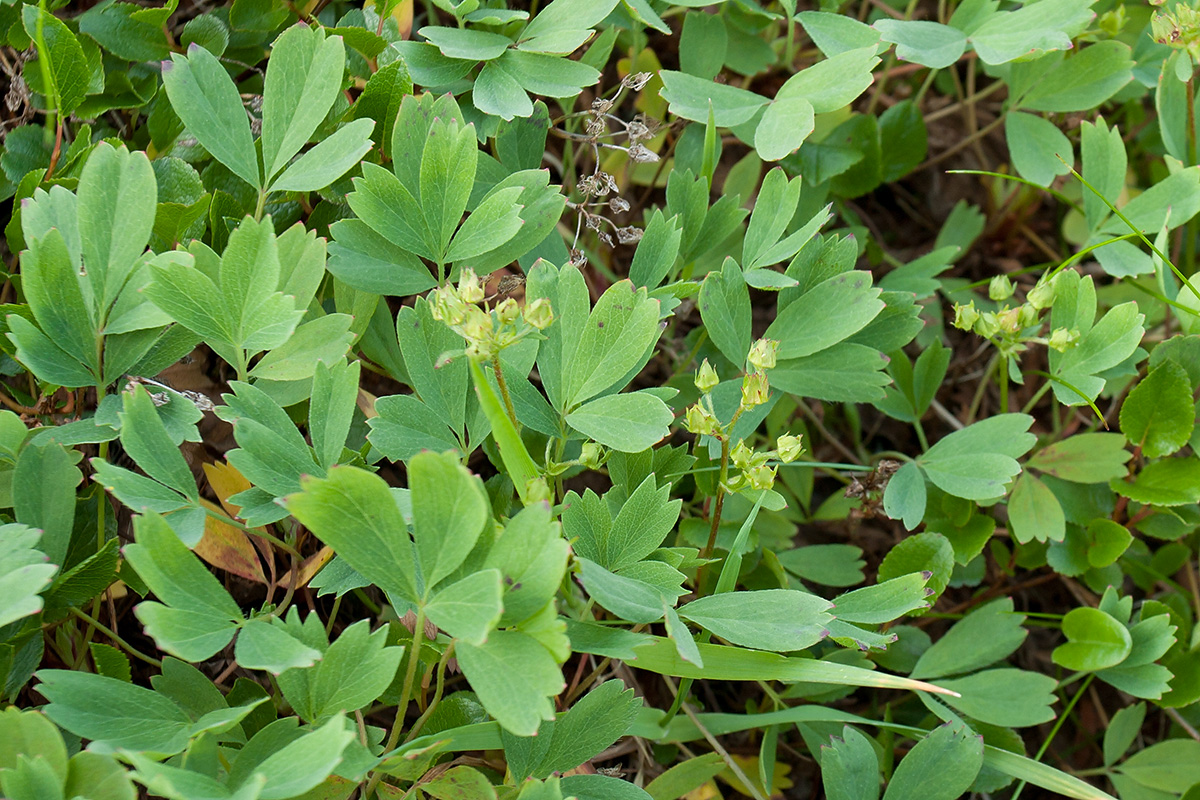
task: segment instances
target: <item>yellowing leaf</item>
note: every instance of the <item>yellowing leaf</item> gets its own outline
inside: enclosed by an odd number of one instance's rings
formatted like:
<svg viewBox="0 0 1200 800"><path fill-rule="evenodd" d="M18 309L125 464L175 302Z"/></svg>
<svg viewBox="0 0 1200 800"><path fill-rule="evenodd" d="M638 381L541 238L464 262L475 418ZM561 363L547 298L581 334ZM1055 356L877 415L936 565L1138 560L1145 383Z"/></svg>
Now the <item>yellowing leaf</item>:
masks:
<svg viewBox="0 0 1200 800"><path fill-rule="evenodd" d="M256 582L267 584L258 554L246 533L229 523L224 522L216 516L208 515L205 519L205 530L194 551L198 556L211 565ZM200 499L201 503L215 512L219 508L208 500Z"/></svg>
<svg viewBox="0 0 1200 800"><path fill-rule="evenodd" d="M771 797L781 797L784 790L791 788L794 784L788 776L791 770L790 765L776 761L772 776L772 786L769 792L763 790L758 780L759 772L759 757L731 754L731 759L740 767L742 772L754 783L755 791L751 791L729 768L717 776L744 796L753 796L759 794Z"/></svg>
<svg viewBox="0 0 1200 800"><path fill-rule="evenodd" d="M203 468L210 485L224 509L230 516L237 517L240 512L241 508L228 502L228 498L233 495L252 488L251 484L235 467L224 462L218 463L204 463Z"/></svg>

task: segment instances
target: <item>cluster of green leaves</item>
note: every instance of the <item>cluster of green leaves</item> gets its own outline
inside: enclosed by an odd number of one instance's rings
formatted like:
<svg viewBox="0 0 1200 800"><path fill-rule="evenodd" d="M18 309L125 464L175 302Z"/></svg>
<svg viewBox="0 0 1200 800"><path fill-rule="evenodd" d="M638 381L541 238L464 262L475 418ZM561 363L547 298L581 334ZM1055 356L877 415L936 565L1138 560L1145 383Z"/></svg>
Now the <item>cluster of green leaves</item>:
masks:
<svg viewBox="0 0 1200 800"><path fill-rule="evenodd" d="M6 406L0 424L0 697L17 705L0 712L0 792L10 798L234 800L431 797L441 800L677 800L718 778L758 800L778 794L796 748L813 756L829 797L946 800L1027 783L1069 798L1109 798L1103 788L1040 762L1059 726L1030 758L1022 733L1068 713L1097 678L1117 705L1096 770L1124 800L1194 793L1200 665L1194 571L1200 522L1200 292L1193 282L1200 197L1191 39L1159 41L1162 21L1109 0L968 1L923 6L798 10L795 0L556 0L509 9L503 0L237 1L209 10L105 1L76 16L65 1L0 3L0 34L18 59L0 165L0 195L12 202L0 362ZM995 115L970 141L995 133L1010 155L991 188L1003 209L1056 199L1063 250L1030 281L970 281L964 257L986 227L978 207L954 205L928 253L903 264L855 202L928 164L931 92ZM996 591L1020 573L1040 571L1070 583L1078 603L1035 615L1060 638L1042 671L1014 666L1032 618ZM808 542L809 525L864 517L895 520L896 543L868 571L859 546ZM589 764L624 735L652 741L654 780L636 785ZM942 389L977 335L995 349L970 405L952 414ZM156 376L198 349L220 361L219 398L171 388ZM737 681L765 689L749 706L713 707L696 681ZM684 746L757 730L754 758ZM890 453L864 433L865 414L898 430ZM1180 726L1147 743L1142 722L1162 708ZM962 599L939 630L930 611L947 591ZM817 462L817 441L858 463ZM870 473L843 492L825 474ZM202 480L183 454L207 444ZM456 759L474 750L503 753L499 763Z"/></svg>

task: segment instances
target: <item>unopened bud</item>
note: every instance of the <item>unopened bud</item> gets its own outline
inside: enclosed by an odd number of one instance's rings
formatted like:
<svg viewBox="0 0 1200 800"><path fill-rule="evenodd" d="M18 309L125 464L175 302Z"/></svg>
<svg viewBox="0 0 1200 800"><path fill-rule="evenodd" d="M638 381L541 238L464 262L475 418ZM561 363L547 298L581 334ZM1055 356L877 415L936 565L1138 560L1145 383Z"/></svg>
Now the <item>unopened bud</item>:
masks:
<svg viewBox="0 0 1200 800"><path fill-rule="evenodd" d="M955 318L953 323L955 327L964 330L969 330L973 328L980 317L980 314L972 302L966 305L955 304Z"/></svg>
<svg viewBox="0 0 1200 800"><path fill-rule="evenodd" d="M985 337L990 337L994 336L999 332L1000 328L997 315L991 312L986 312L979 314L973 330L979 335Z"/></svg>
<svg viewBox="0 0 1200 800"><path fill-rule="evenodd" d="M764 491L772 488L776 475L776 468L765 466L757 466L744 474L750 486L754 489Z"/></svg>
<svg viewBox="0 0 1200 800"><path fill-rule="evenodd" d="M744 471L753 468L754 451L746 445L744 441L740 441L733 449L730 453L730 462L737 468Z"/></svg>
<svg viewBox="0 0 1200 800"><path fill-rule="evenodd" d="M433 301L430 307L430 312L433 318L452 326L460 324L465 318L467 306L452 287L446 286L435 291Z"/></svg>
<svg viewBox="0 0 1200 800"><path fill-rule="evenodd" d="M988 292L991 300L999 302L1006 300L1013 295L1015 290L1012 282L1006 275L996 275L991 279Z"/></svg>
<svg viewBox="0 0 1200 800"><path fill-rule="evenodd" d="M776 444L778 456L779 460L785 463L790 463L800 456L803 450L802 437L788 434L778 436Z"/></svg>
<svg viewBox="0 0 1200 800"><path fill-rule="evenodd" d="M461 273L459 284L459 294L464 302L472 304L482 302L485 296L483 284L473 270L466 268Z"/></svg>
<svg viewBox="0 0 1200 800"><path fill-rule="evenodd" d="M710 392L718 385L720 381L719 377L707 359L704 359L697 373L695 380L695 385L701 392L706 394Z"/></svg>
<svg viewBox="0 0 1200 800"><path fill-rule="evenodd" d="M1072 347L1077 343L1079 336L1078 330L1069 330L1065 328L1058 328L1053 331L1047 343L1048 347L1059 352L1064 352Z"/></svg>
<svg viewBox="0 0 1200 800"><path fill-rule="evenodd" d="M766 373L756 372L743 377L741 406L746 409L752 408L766 403L769 397L769 387Z"/></svg>
<svg viewBox="0 0 1200 800"><path fill-rule="evenodd" d="M549 300L545 298L538 298L525 306L523 313L524 318L527 324L539 330L543 330L549 326L554 320L554 315Z"/></svg>
<svg viewBox="0 0 1200 800"><path fill-rule="evenodd" d="M721 432L719 420L701 404L697 403L688 408L685 417L685 429L694 434L701 435L719 436Z"/></svg>
<svg viewBox="0 0 1200 800"><path fill-rule="evenodd" d="M1026 300L1032 307L1040 311L1050 307L1054 301L1056 292L1054 281L1044 281L1038 283L1035 287L1026 294Z"/></svg>
<svg viewBox="0 0 1200 800"><path fill-rule="evenodd" d="M592 442L585 442L582 446L579 460L580 464L589 469L596 470L604 463L604 449L599 445Z"/></svg>
<svg viewBox="0 0 1200 800"><path fill-rule="evenodd" d="M1039 319L1039 315L1038 310L1031 305L1027 303L1020 305L1018 319L1020 328L1024 329L1032 326L1038 323Z"/></svg>
<svg viewBox="0 0 1200 800"><path fill-rule="evenodd" d="M1020 328L1020 308L1006 308L997 314L997 319L1000 329L1007 333L1016 333Z"/></svg>
<svg viewBox="0 0 1200 800"><path fill-rule="evenodd" d="M547 482L544 477L537 477L529 481L526 486L526 503L545 502L552 502L553 496Z"/></svg>
<svg viewBox="0 0 1200 800"><path fill-rule="evenodd" d="M506 298L495 308L497 316L502 325L509 325L515 322L521 315L521 309L515 300L511 298Z"/></svg>
<svg viewBox="0 0 1200 800"><path fill-rule="evenodd" d="M765 338L754 342L748 354L747 359L752 366L759 370L766 370L775 368L779 346L779 341Z"/></svg>

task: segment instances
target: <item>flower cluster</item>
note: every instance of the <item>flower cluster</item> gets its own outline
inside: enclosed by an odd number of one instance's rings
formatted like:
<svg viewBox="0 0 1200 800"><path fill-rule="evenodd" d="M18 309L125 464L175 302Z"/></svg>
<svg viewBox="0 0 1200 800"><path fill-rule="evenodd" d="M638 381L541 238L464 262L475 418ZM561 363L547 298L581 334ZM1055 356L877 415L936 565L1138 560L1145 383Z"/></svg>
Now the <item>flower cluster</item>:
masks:
<svg viewBox="0 0 1200 800"><path fill-rule="evenodd" d="M1179 2L1171 11L1157 11L1151 21L1151 35L1158 43L1185 50L1194 62L1200 60L1200 11Z"/></svg>
<svg viewBox="0 0 1200 800"><path fill-rule="evenodd" d="M431 313L434 318L443 322L466 340L465 354L474 361L489 361L505 348L528 336L549 326L554 318L549 302L544 297L522 306L511 297L503 299L494 307L490 307L485 294L483 281L470 269L463 269L457 287L450 284L440 287L431 294Z"/></svg>
<svg viewBox="0 0 1200 800"><path fill-rule="evenodd" d="M1042 323L1042 313L1052 305L1055 297L1055 283L1054 279L1041 281L1026 294L1025 302L1014 306L1007 303L1015 294L1015 287L1007 276L997 275L989 283L989 299L1001 304L997 311L980 311L973 302L955 305L954 326L962 330L971 330L980 336L994 340L1006 355L1015 355L1025 351L1029 343L1043 344L1062 353L1074 346L1079 338L1079 330L1055 329L1048 338L1039 336Z"/></svg>
<svg viewBox="0 0 1200 800"><path fill-rule="evenodd" d="M776 366L779 341L762 338L753 344L746 360L752 369L743 376L741 401L729 424L722 426L714 410L711 392L721 381L707 359L702 362L695 379L695 384L702 394L701 399L688 408L685 415L685 428L694 434L711 436L723 442L727 441L735 424L743 413L767 402L770 390L766 371ZM726 489L734 492L746 489L764 490L772 488L778 467L769 463L773 461L789 463L799 457L803 449L801 436L784 435L777 437L775 450L758 451L739 441L729 454L729 461L740 473L726 480Z"/></svg>

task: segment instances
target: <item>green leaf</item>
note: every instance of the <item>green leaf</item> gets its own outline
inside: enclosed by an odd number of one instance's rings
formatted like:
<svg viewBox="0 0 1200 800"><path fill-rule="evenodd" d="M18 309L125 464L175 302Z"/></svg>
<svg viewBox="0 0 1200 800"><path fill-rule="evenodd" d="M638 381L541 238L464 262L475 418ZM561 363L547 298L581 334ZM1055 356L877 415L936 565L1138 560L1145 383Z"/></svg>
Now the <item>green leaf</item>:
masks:
<svg viewBox="0 0 1200 800"><path fill-rule="evenodd" d="M160 693L120 680L87 673L64 670L43 670L36 673L39 682L38 691L50 701L43 712L59 726L77 735L91 740L91 748L120 748L163 756L179 753L187 746L192 721L180 707Z"/></svg>
<svg viewBox="0 0 1200 800"><path fill-rule="evenodd" d="M901 60L914 62L935 69L943 69L954 64L962 57L967 41L966 35L958 29L932 21L897 20L884 17L871 25L880 33L882 40L896 45L896 56Z"/></svg>
<svg viewBox="0 0 1200 800"><path fill-rule="evenodd" d="M643 286L652 289L658 286L668 275L675 263L679 252L682 235L682 225L678 216L667 218L660 209L655 209L646 227L642 238L637 247L628 276L635 286Z"/></svg>
<svg viewBox="0 0 1200 800"><path fill-rule="evenodd" d="M1005 668L987 670L957 679L940 679L937 685L958 693L960 697L948 696L946 702L964 714L985 723L1007 727L1026 727L1041 724L1054 719L1055 715L1051 707L1056 700L1054 691L1058 683L1053 677L1023 670Z"/></svg>
<svg viewBox="0 0 1200 800"><path fill-rule="evenodd" d="M732 258L727 258L719 271L715 270L707 274L701 287L699 302L700 311L707 333L722 354L738 367L743 366L751 344L751 310L749 294L741 270Z"/></svg>
<svg viewBox="0 0 1200 800"><path fill-rule="evenodd" d="M385 627L371 633L369 620L360 620L342 631L337 640L327 646L320 661L311 667L288 670L279 675L278 682L288 702L305 721L313 723L321 722L341 712L353 712L369 704L381 695L396 677L404 647L386 647L388 633Z"/></svg>
<svg viewBox="0 0 1200 800"><path fill-rule="evenodd" d="M602 21L617 5L618 0L556 0L543 8L526 27L520 37L520 47L524 49L565 54L570 53L583 44L591 34L590 29Z"/></svg>
<svg viewBox="0 0 1200 800"><path fill-rule="evenodd" d="M813 131L815 124L813 104L803 96L778 97L767 105L754 134L754 149L764 161L776 161L784 158L796 151Z"/></svg>
<svg viewBox="0 0 1200 800"><path fill-rule="evenodd" d="M37 613L43 608L43 601L39 594L51 581L58 568L55 564L48 563L45 554L33 547L41 535L40 531L17 524L0 525L0 626L5 626L24 617Z"/></svg>
<svg viewBox="0 0 1200 800"><path fill-rule="evenodd" d="M255 767L254 774L265 777L265 786L258 796L262 800L289 800L310 791L324 781L343 759L343 752L356 735L341 716L335 716L319 728L305 734L273 753Z"/></svg>
<svg viewBox="0 0 1200 800"><path fill-rule="evenodd" d="M208 50L194 44L189 48L187 57L171 53L171 61L163 64L163 83L172 106L186 127L215 158L256 189L262 186L257 154L250 128L249 120L236 87L224 67Z"/></svg>
<svg viewBox="0 0 1200 800"><path fill-rule="evenodd" d="M703 597L679 608L679 615L705 628L714 634L735 644L751 648L784 652L804 649L820 641L827 633L825 627L832 619L830 614L831 604L822 598L799 591L777 589L734 592Z"/></svg>
<svg viewBox="0 0 1200 800"><path fill-rule="evenodd" d="M93 304L84 297L78 264L72 260L63 237L58 229L51 229L41 239L27 242L30 248L22 257L23 275L22 286L30 308L40 327L50 339L93 373L99 372L96 340L98 335ZM20 333L20 329L10 321L13 332Z"/></svg>
<svg viewBox="0 0 1200 800"><path fill-rule="evenodd" d="M82 255L98 308L107 309L122 291L138 260L145 250L154 223L157 194L157 184L154 172L144 153L127 151L124 147L116 149L104 142L93 150L84 167L78 188L78 222Z"/></svg>
<svg viewBox="0 0 1200 800"><path fill-rule="evenodd" d="M982 767L984 756L983 738L961 723L956 727L950 722L933 730L907 753L895 770L884 794L884 800L901 800L919 796L928 800L953 800L968 790Z"/></svg>
<svg viewBox="0 0 1200 800"><path fill-rule="evenodd" d="M1146 703L1137 703L1120 709L1113 715L1105 732L1103 742L1104 764L1109 767L1122 757L1140 734L1146 715Z"/></svg>
<svg viewBox="0 0 1200 800"><path fill-rule="evenodd" d="M355 340L350 328L354 320L350 315L336 313L318 317L297 327L288 340L264 356L249 373L255 379L278 381L304 380L312 377L319 363L332 364L340 361Z"/></svg>
<svg viewBox="0 0 1200 800"><path fill-rule="evenodd" d="M499 621L503 610L501 601L502 589L500 571L495 569L485 569L473 573L462 579L445 587L434 596L425 607L428 618L439 628L455 638L478 646L485 643L489 634Z"/></svg>
<svg viewBox="0 0 1200 800"><path fill-rule="evenodd" d="M728 36L724 19L720 16L694 11L690 11L685 14L681 32L679 50L681 71L701 79L711 80L715 78L725 64L728 44Z"/></svg>
<svg viewBox="0 0 1200 800"><path fill-rule="evenodd" d="M1106 518L1098 518L1089 523L1086 531L1088 539L1087 559L1090 566L1097 568L1107 567L1124 554L1133 540L1133 536L1126 527Z"/></svg>
<svg viewBox="0 0 1200 800"><path fill-rule="evenodd" d="M369 420L371 431L368 438L372 445L387 457L399 461L408 461L421 452L427 450L442 452L460 449L460 444L453 431L440 416L414 395L392 395L378 398L375 407L378 416Z"/></svg>
<svg viewBox="0 0 1200 800"><path fill-rule="evenodd" d="M994 499L1004 495L1006 484L1021 471L1015 459L1031 449L1037 437L1026 432L1034 419L1026 414L1001 414L978 422L964 429L951 433L935 444L916 462L934 484L951 495L976 500Z"/></svg>
<svg viewBox="0 0 1200 800"><path fill-rule="evenodd" d="M524 208L516 202L524 191L523 187L512 186L489 192L473 211L455 235L446 254L446 260L454 262L475 258L494 249L513 238L524 224L518 213Z"/></svg>
<svg viewBox="0 0 1200 800"><path fill-rule="evenodd" d="M293 668L308 668L321 658L321 653L294 637L283 624L270 618L250 619L240 630L235 647L235 658L242 668L264 670L276 675Z"/></svg>
<svg viewBox="0 0 1200 800"><path fill-rule="evenodd" d="M286 497L284 504L288 511L317 536L332 547L347 563L368 580L397 597L416 603L420 597L415 574L413 546L395 499L382 478L355 467L340 466L330 469L326 479L310 478L301 481L302 492Z"/></svg>
<svg viewBox="0 0 1200 800"><path fill-rule="evenodd" d="M822 282L785 307L767 329L765 336L780 341L778 356L781 360L808 356L830 347L862 329L883 310L884 304L879 299L880 289L872 287L870 272L855 271L837 275Z"/></svg>
<svg viewBox="0 0 1200 800"><path fill-rule="evenodd" d="M320 28L315 29L302 25L294 25L281 34L273 44L264 82L262 112L262 154L265 171L265 181L268 185L288 162L309 140L332 106L339 92L345 63L345 50L341 36L326 37Z"/></svg>
<svg viewBox="0 0 1200 800"><path fill-rule="evenodd" d="M685 577L663 562L641 562L619 573L613 572L584 557L576 557L581 568L580 579L589 596L600 605L625 620L637 623L648 623L658 621L663 615L663 603L673 607L678 597L686 592L679 586ZM671 572L679 577L669 588L666 580L652 581L657 575L642 575L637 568L644 568L648 566Z"/></svg>
<svg viewBox="0 0 1200 800"><path fill-rule="evenodd" d="M555 773L564 773L589 760L626 734L642 706L642 701L638 698L618 680L609 680L585 695L560 718L556 721L549 749L533 773L534 777L543 778Z"/></svg>
<svg viewBox="0 0 1200 800"><path fill-rule="evenodd" d="M1121 480L1112 480L1109 485L1118 494L1140 503L1171 507L1200 502L1200 461L1193 457L1182 457L1153 462L1144 466L1131 484Z"/></svg>
<svg viewBox="0 0 1200 800"><path fill-rule="evenodd" d="M565 687L560 668L549 651L533 637L519 631L497 631L492 633L484 644L478 646L460 641L456 650L460 666L484 706L504 729L519 736L533 736L537 731L541 721L554 718L554 706L550 699L559 694Z"/></svg>
<svg viewBox="0 0 1200 800"><path fill-rule="evenodd" d="M1195 423L1195 414L1192 396L1192 385L1185 370L1176 363L1167 361L1156 367L1129 393L1121 407L1120 418L1121 429L1131 442L1142 450L1147 458L1158 458L1170 455L1180 449L1190 439Z"/></svg>
<svg viewBox="0 0 1200 800"><path fill-rule="evenodd" d="M342 456L356 408L361 367L360 362L348 363L344 360L336 360L331 366L318 362L313 377L313 386L309 407L309 435L319 463L327 469L335 465Z"/></svg>
<svg viewBox="0 0 1200 800"><path fill-rule="evenodd" d="M800 396L838 402L873 402L883 397L883 388L890 380L884 370L888 359L874 348L850 342L841 342L810 356L779 361L776 368L768 372L771 385L775 388Z"/></svg>
<svg viewBox="0 0 1200 800"><path fill-rule="evenodd" d="M68 755L60 733L43 713L32 710L23 711L15 706L8 706L0 715L0 774L16 767L22 757L37 757L43 759L56 775L63 775L68 770Z"/></svg>
<svg viewBox="0 0 1200 800"><path fill-rule="evenodd" d="M720 755L716 753L708 753L678 762L644 787L654 800L675 800L702 786L726 768L725 764Z"/></svg>
<svg viewBox="0 0 1200 800"><path fill-rule="evenodd" d="M793 75L778 90L776 99L805 98L816 113L827 113L847 106L863 93L871 85L873 68L880 62L876 55L877 47L871 46L843 52L819 62Z"/></svg>
<svg viewBox="0 0 1200 800"><path fill-rule="evenodd" d="M801 11L795 15L795 19L802 25L805 31L825 56L831 57L850 50L860 49L880 42L879 33L856 19L840 14L821 11Z"/></svg>
<svg viewBox="0 0 1200 800"><path fill-rule="evenodd" d="M891 518L902 520L906 529L911 531L916 528L924 516L926 508L926 493L925 478L915 463L910 462L901 467L890 479L884 493L883 500L885 513Z"/></svg>
<svg viewBox="0 0 1200 800"><path fill-rule="evenodd" d="M682 500L670 500L670 488L668 483L659 488L655 474L649 474L624 501L614 519L611 514L608 496L602 499L589 489L582 497L572 491L566 496L562 520L564 533L573 543L574 552L579 556L593 560L608 570L619 570L643 560L661 545L678 520Z"/></svg>
<svg viewBox="0 0 1200 800"><path fill-rule="evenodd" d="M428 25L421 28L418 33L436 46L446 57L476 61L489 61L497 58L513 45L513 41L507 37L500 34L465 28L454 28Z"/></svg>
<svg viewBox="0 0 1200 800"><path fill-rule="evenodd" d="M403 60L399 59L381 67L368 80L354 107L354 118L369 118L376 122L371 136L378 144L382 153L392 153L392 137L394 124L404 97L412 95L413 83Z"/></svg>
<svg viewBox="0 0 1200 800"><path fill-rule="evenodd" d="M328 271L353 288L373 294L403 296L423 293L436 285L436 280L428 268L416 255L396 245L359 219L337 221L329 228L334 239L329 245Z"/></svg>
<svg viewBox="0 0 1200 800"><path fill-rule="evenodd" d="M979 607L957 622L921 655L910 674L913 678L934 679L967 672L987 666L1007 657L1024 642L1028 632L1021 626L1026 617L1013 611L1013 600L1004 598Z"/></svg>
<svg viewBox="0 0 1200 800"><path fill-rule="evenodd" d="M420 165L419 196L428 231L427 245L437 261L444 262L447 248L468 204L478 159L478 148L473 125L462 126L457 120L444 120L435 118L431 126L424 146Z"/></svg>
<svg viewBox="0 0 1200 800"><path fill-rule="evenodd" d="M413 533L426 595L458 568L474 546L487 520L487 501L479 480L466 469L453 454L437 454L429 452L413 457L408 466L409 487L412 495Z"/></svg>
<svg viewBox="0 0 1200 800"><path fill-rule="evenodd" d="M596 442L619 451L629 453L641 453L669 436L669 426L675 416L658 396L641 391L631 393L608 395L587 402L565 416L565 420L573 428Z"/></svg>
<svg viewBox="0 0 1200 800"><path fill-rule="evenodd" d="M75 493L81 479L81 473L77 467L78 453L55 443L31 442L21 451L12 474L14 485L21 488L13 494L13 508L17 522L42 530L39 548L50 562L61 565L66 561L73 530L75 514Z"/></svg>
<svg viewBox="0 0 1200 800"><path fill-rule="evenodd" d="M1072 37L1082 31L1093 19L1090 0L1044 0L1041 4L1035 3L1010 12L994 12L970 34L970 40L983 64L996 65L1016 60L1031 60L1048 51L1071 49Z"/></svg>
<svg viewBox="0 0 1200 800"><path fill-rule="evenodd" d="M1127 472L1126 464L1132 456L1124 447L1124 437L1115 433L1082 433L1065 438L1038 451L1028 462L1028 466L1060 479L1083 484L1104 483L1124 476Z"/></svg>
<svg viewBox="0 0 1200 800"><path fill-rule="evenodd" d="M1037 111L1060 112L1074 112L1090 110L1102 104L1133 79L1132 69L1134 65L1129 45L1115 40L1105 40L1082 48L1039 76L1033 86L1020 102L1022 107Z"/></svg>
<svg viewBox="0 0 1200 800"><path fill-rule="evenodd" d="M585 323L573 353L564 360L564 375L568 410L605 390L610 389L641 364L661 332L659 301L649 297L645 288L637 288L627 279L612 285L599 299Z"/></svg>
<svg viewBox="0 0 1200 800"><path fill-rule="evenodd" d="M928 578L926 574L918 572L885 581L837 596L834 600L833 612L837 619L857 624L880 624L894 620L914 610L929 608L928 597L932 590L927 590L925 585Z"/></svg>
<svg viewBox="0 0 1200 800"><path fill-rule="evenodd" d="M953 549L946 537L937 533L926 532L909 536L893 547L880 565L877 577L881 582L916 572L930 572L927 584L935 593L929 597L930 604L935 603L937 598L948 584L954 565Z"/></svg>
<svg viewBox="0 0 1200 800"><path fill-rule="evenodd" d="M875 800L879 797L880 774L878 758L870 740L856 729L846 725L843 729L841 738L831 737L829 744L821 746L820 759L822 781L828 800Z"/></svg>
<svg viewBox="0 0 1200 800"><path fill-rule="evenodd" d="M42 93L54 98L58 112L65 116L74 110L83 99L88 87L90 71L79 40L63 22L42 8L34 5L24 5L22 9L22 21L25 32L37 45L39 38L45 44L45 53L39 48L37 68L42 69L41 59L47 59L49 63L48 71L51 82L51 87L41 86Z"/></svg>
<svg viewBox="0 0 1200 800"><path fill-rule="evenodd" d="M662 70L659 75L663 82L662 97L668 101L671 112L683 118L702 123L707 122L711 107L715 124L720 127L733 127L749 121L768 100L761 96L743 89L714 82L671 70Z"/></svg>
<svg viewBox="0 0 1200 800"><path fill-rule="evenodd" d="M1135 780L1143 786L1165 792L1184 792L1200 780L1200 742L1188 739L1179 738L1160 742L1135 753L1117 768L1121 773Z"/></svg>
<svg viewBox="0 0 1200 800"><path fill-rule="evenodd" d="M1088 607L1074 608L1062 620L1062 630L1068 641L1054 650L1051 656L1054 662L1069 670L1093 672L1119 664L1131 653L1132 641L1129 630L1117 620L1101 610Z"/></svg>
<svg viewBox="0 0 1200 800"><path fill-rule="evenodd" d="M1013 537L1022 544L1032 540L1061 542L1066 533L1064 512L1058 500L1048 486L1029 472L1025 472L1017 479L1008 502L1009 526Z"/></svg>
<svg viewBox="0 0 1200 800"><path fill-rule="evenodd" d="M161 649L188 661L202 661L227 645L242 617L241 610L216 578L187 548L161 516L150 513L135 518L136 543L125 546L123 555L140 577L162 603L144 602L135 608L138 617Z"/></svg>
<svg viewBox="0 0 1200 800"><path fill-rule="evenodd" d="M488 382L482 367L478 363L470 361L471 377L480 405L492 427L492 433L505 468L522 502L527 504L532 499L530 493L534 483L540 478L539 470L525 446L519 433Z"/></svg>
<svg viewBox="0 0 1200 800"><path fill-rule="evenodd" d="M1082 305L1074 320L1064 319L1067 328L1078 328L1083 335L1076 346L1061 354L1055 352L1050 356L1051 373L1072 385L1074 390L1057 381L1052 385L1056 398L1066 405L1083 405L1097 396L1106 384L1099 374L1120 364L1133 354L1141 340L1144 317L1138 311L1136 303L1124 303L1109 310L1099 322L1091 326L1095 306L1090 277L1083 281L1068 279L1079 286L1078 292ZM1055 314L1052 318L1053 324L1058 325L1058 302L1056 302ZM1062 287L1058 281L1055 286Z"/></svg>
<svg viewBox="0 0 1200 800"><path fill-rule="evenodd" d="M355 166L372 147L373 142L369 137L373 126L370 120L355 120L343 126L308 151L284 170L270 185L271 191L305 192L318 190L332 184Z"/></svg>
<svg viewBox="0 0 1200 800"><path fill-rule="evenodd" d="M121 441L127 452L149 476L185 495L195 503L199 498L195 479L178 446L170 437L149 394L143 386L136 386L133 391L125 392L123 398L124 409L119 415L121 422Z"/></svg>
<svg viewBox="0 0 1200 800"><path fill-rule="evenodd" d="M1044 118L1018 111L1011 111L1006 115L1005 132L1014 167L1021 176L1040 186L1048 186L1057 176L1067 174L1074 160L1074 153L1071 143L1058 127Z"/></svg>

